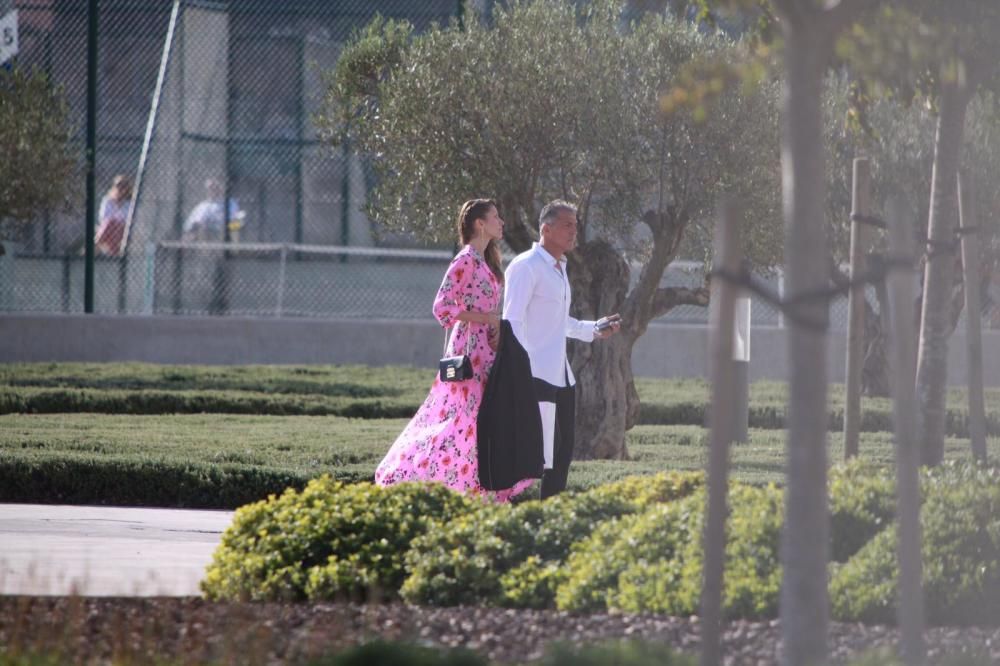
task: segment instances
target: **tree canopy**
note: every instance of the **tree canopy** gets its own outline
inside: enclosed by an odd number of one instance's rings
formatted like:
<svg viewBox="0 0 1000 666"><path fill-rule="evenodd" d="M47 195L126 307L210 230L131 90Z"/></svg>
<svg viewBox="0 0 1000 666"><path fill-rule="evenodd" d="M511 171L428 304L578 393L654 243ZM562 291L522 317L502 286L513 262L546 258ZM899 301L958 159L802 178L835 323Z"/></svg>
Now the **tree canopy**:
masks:
<svg viewBox="0 0 1000 666"><path fill-rule="evenodd" d="M4 157L0 162L0 238L4 233L18 235L36 214L45 209L63 207L71 194L78 163L70 144L71 134L66 103L60 91L54 87L44 73L15 67L10 70L0 69L0 152Z"/></svg>
<svg viewBox="0 0 1000 666"><path fill-rule="evenodd" d="M780 225L777 221L777 122L773 88L749 95L729 93L702 123L686 113L663 114L661 101L684 64L718 53L735 60L735 43L664 15L649 16L623 30L618 2L596 2L578 8L569 3L523 2L496 8L491 27L472 22L463 29L453 25L413 37L408 27L389 21L374 22L346 48L333 74L321 125L333 136L350 139L357 149L371 157L380 179L369 204L372 217L385 226L437 241L451 238L454 212L462 201L480 192L500 199L512 249L524 249L532 238L537 212L546 200L559 196L579 203L585 238L604 236L624 248L635 240L636 225L647 211L677 210L700 225L708 218L719 192L738 193L754 203L749 244L758 264L773 265L780 261Z"/></svg>

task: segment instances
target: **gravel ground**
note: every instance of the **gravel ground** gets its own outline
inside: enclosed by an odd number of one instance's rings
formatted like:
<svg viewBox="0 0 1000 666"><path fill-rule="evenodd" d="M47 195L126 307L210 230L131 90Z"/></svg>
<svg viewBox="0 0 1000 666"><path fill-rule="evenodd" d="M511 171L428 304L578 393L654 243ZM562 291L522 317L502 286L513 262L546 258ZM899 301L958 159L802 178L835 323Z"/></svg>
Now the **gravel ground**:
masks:
<svg viewBox="0 0 1000 666"><path fill-rule="evenodd" d="M196 598L162 598L0 597L0 644L9 648L58 651L76 663L109 661L147 663L158 657L193 663L214 659L227 663L256 664L292 663L375 638L412 640L425 645L464 646L502 663L520 663L539 658L550 641L566 641L577 644L605 639L640 638L662 642L679 651L697 654L699 639L698 618L608 614L580 615L551 611L532 611L483 608L434 608L389 604L332 604L214 603ZM778 622L741 622L727 624L724 638L725 664L754 666L775 664L780 647ZM944 655L968 654L989 655L990 662L1000 664L1000 628L934 628L926 634L932 665ZM835 664L877 647L892 646L897 632L887 627L834 623L831 628L830 649Z"/></svg>

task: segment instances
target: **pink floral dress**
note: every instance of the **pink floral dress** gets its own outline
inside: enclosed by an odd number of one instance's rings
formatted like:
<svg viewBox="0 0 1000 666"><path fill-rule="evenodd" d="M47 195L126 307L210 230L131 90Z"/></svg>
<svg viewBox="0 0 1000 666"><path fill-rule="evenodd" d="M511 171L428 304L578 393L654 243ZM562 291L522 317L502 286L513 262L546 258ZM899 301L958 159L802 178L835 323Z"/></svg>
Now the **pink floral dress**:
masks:
<svg viewBox="0 0 1000 666"><path fill-rule="evenodd" d="M477 495L496 502L505 502L531 485L532 479L520 481L509 489L494 492L483 489L478 480L476 421L486 381L495 356L488 344L488 325L456 320L460 312L497 312L500 299L500 283L483 258L471 245L467 245L453 259L438 291L433 307L433 313L443 327L454 329L447 354L456 355L468 352L473 366L473 378L458 382L443 382L436 376L427 398L387 453L375 472L375 483L384 486L406 481L437 481L455 490Z"/></svg>

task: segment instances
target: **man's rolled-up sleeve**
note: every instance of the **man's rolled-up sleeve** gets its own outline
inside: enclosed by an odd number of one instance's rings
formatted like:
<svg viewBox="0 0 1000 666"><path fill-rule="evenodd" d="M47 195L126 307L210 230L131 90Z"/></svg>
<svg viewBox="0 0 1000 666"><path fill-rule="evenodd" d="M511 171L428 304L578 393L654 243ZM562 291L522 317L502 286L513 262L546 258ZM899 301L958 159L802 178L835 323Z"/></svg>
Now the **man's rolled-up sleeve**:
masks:
<svg viewBox="0 0 1000 666"><path fill-rule="evenodd" d="M595 330L594 327L596 322L591 320L578 320L571 317L567 317L566 333L567 337L573 338L587 342L593 342Z"/></svg>

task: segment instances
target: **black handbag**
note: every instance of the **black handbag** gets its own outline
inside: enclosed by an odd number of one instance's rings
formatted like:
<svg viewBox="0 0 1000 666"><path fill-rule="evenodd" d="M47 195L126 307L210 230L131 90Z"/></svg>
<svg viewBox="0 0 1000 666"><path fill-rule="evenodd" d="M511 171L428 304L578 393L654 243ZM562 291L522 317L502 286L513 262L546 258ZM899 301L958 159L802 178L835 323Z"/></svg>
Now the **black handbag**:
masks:
<svg viewBox="0 0 1000 666"><path fill-rule="evenodd" d="M467 338L465 354L453 356L446 356L440 359L439 364L439 376L441 381L446 382L456 382L473 378L473 369L470 357L471 331ZM445 335L445 342L443 353L447 354L448 340L448 334L446 330Z"/></svg>

